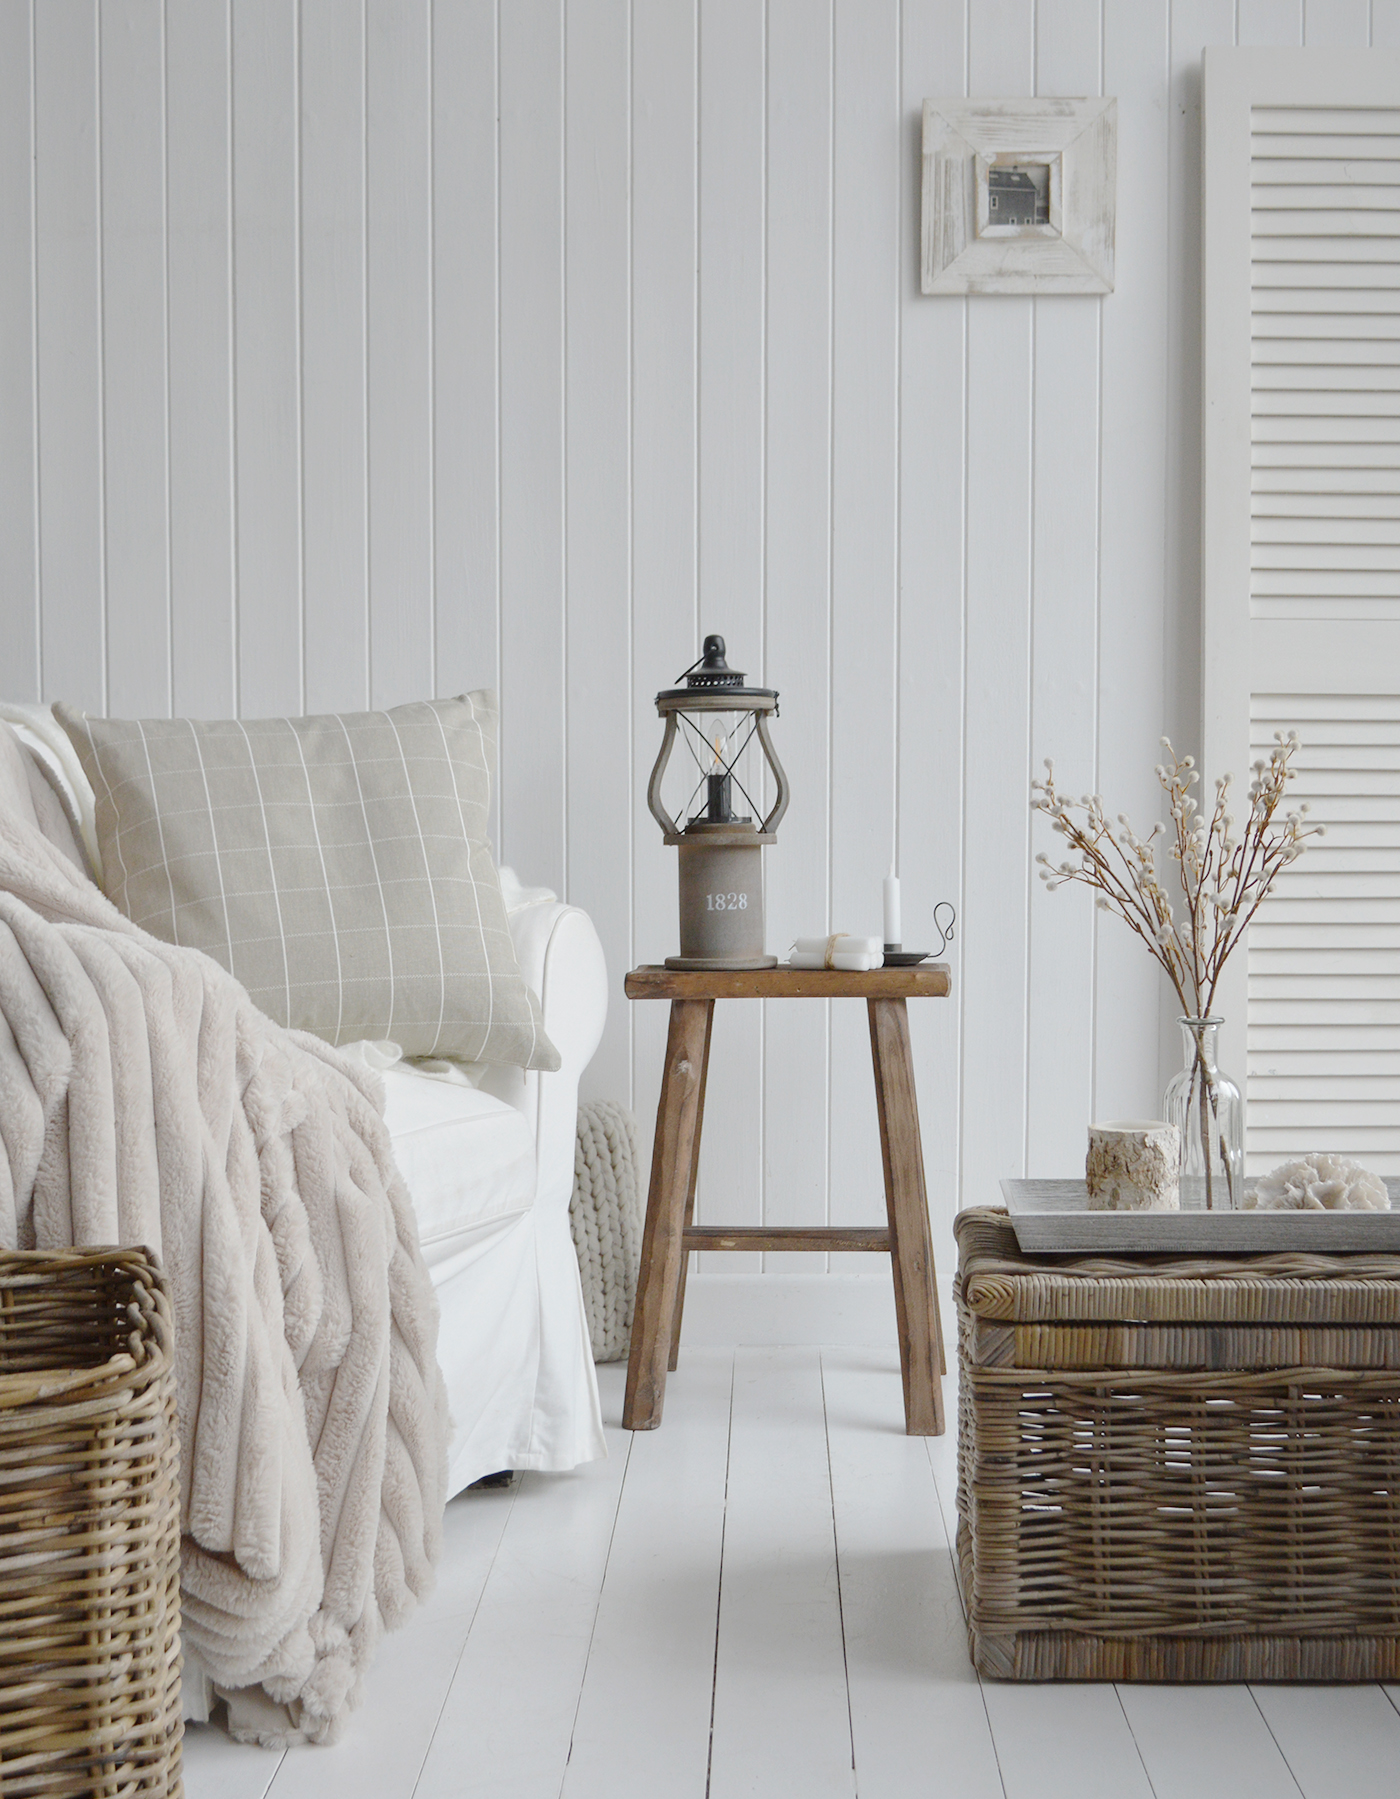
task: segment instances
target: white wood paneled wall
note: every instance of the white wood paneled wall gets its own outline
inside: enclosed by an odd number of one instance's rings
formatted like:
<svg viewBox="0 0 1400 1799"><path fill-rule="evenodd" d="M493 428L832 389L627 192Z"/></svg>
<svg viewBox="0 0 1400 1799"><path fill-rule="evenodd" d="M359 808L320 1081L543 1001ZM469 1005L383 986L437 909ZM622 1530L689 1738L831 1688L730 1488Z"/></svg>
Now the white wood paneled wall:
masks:
<svg viewBox="0 0 1400 1799"><path fill-rule="evenodd" d="M551 882L595 916L615 975L616 1003L590 1090L633 1099L649 1128L665 1019L621 1000L622 970L673 946L675 867L642 803L659 731L650 699L720 629L740 665L783 691L779 739L795 798L768 867L770 947L801 932L879 930L879 880L897 844L909 941L927 941L937 899L959 904L954 1001L914 1009L936 1243L955 1204L994 1199L1000 1174L1074 1172L1090 1116L1155 1110L1176 1037L1142 948L1074 893L1046 896L1030 878L1029 773L1049 753L1067 782L1149 815L1159 733L1197 731L1199 60L1205 42L1400 43L1400 0L166 0L0 0L0 571L4 691L129 715L343 709L496 683L504 704L500 847L527 879ZM1096 298L925 299L918 294L919 112L925 95L1116 94L1120 124L1117 292ZM733 1005L717 1021L701 1205L722 1222L871 1221L882 1208L865 1023L859 1007Z"/></svg>

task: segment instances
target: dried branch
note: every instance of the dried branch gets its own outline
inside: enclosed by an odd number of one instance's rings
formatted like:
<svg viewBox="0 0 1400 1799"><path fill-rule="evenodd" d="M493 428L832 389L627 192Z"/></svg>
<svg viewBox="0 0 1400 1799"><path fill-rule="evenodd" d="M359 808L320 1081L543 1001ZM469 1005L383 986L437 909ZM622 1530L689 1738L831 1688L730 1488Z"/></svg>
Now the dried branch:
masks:
<svg viewBox="0 0 1400 1799"><path fill-rule="evenodd" d="M1035 857L1048 888L1075 882L1095 890L1099 907L1121 918L1139 936L1165 972L1187 1016L1207 1016L1226 962L1281 871L1303 853L1308 838L1323 834L1324 827L1306 823L1307 804L1279 815L1299 739L1277 732L1273 751L1253 765L1248 819L1239 837L1229 808L1230 775L1218 779L1210 815L1203 814L1191 791L1200 782L1191 757L1178 758L1168 739L1161 739L1168 759L1155 770L1168 802L1169 826L1158 823L1141 839L1123 813L1110 825L1098 794L1071 800L1057 790L1052 762L1046 759L1046 780L1032 782L1032 807L1046 814L1076 858L1053 864L1043 852ZM1180 924L1157 872L1155 846L1161 838L1176 868L1185 914Z"/></svg>

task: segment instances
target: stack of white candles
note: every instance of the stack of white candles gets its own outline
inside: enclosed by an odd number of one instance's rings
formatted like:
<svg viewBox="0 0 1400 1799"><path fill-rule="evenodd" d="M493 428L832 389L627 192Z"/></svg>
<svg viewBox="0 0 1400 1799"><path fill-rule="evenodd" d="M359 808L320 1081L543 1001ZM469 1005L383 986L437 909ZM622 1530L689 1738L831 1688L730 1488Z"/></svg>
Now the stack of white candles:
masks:
<svg viewBox="0 0 1400 1799"><path fill-rule="evenodd" d="M790 957L790 966L795 969L819 969L828 968L848 972L869 971L883 965L883 948L878 939L837 933L827 937L796 939Z"/></svg>

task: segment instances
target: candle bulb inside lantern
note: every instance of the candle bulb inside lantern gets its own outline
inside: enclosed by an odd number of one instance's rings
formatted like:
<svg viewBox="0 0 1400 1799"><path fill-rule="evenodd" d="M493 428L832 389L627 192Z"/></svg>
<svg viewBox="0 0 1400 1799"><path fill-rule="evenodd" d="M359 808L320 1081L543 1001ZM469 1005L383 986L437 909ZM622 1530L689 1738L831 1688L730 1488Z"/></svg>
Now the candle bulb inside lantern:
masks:
<svg viewBox="0 0 1400 1799"><path fill-rule="evenodd" d="M709 822L728 823L734 820L731 793L732 777L726 765L727 738L722 731L716 731L711 742L711 763L707 778L707 802L706 817Z"/></svg>
<svg viewBox="0 0 1400 1799"><path fill-rule="evenodd" d="M900 884L892 866L883 883L884 939L884 946L887 951L899 950L901 942L901 921Z"/></svg>

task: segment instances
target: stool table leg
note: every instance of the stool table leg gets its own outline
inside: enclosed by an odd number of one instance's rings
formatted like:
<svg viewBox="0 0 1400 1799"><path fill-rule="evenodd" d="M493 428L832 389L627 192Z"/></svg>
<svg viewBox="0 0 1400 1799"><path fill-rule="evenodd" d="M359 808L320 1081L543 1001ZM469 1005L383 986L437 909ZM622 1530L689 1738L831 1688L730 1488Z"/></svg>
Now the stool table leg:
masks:
<svg viewBox="0 0 1400 1799"><path fill-rule="evenodd" d="M906 1003L901 999L870 999L868 1008L881 1139L907 1435L941 1435L945 1428L941 1379L943 1350Z"/></svg>
<svg viewBox="0 0 1400 1799"><path fill-rule="evenodd" d="M683 1248L682 1233L694 1159L698 1151L701 1105L714 1000L710 999L673 999L657 1120L622 1421L624 1429L655 1429L661 1420Z"/></svg>
<svg viewBox="0 0 1400 1799"><path fill-rule="evenodd" d="M703 1126L704 1106L714 1002L710 1002L710 1011L706 1021L700 1088L697 1103L684 1222L686 1229L693 1225L698 1177L700 1143ZM668 1365L668 1372L677 1368L686 1290L689 1257L682 1246L678 1273Z"/></svg>

